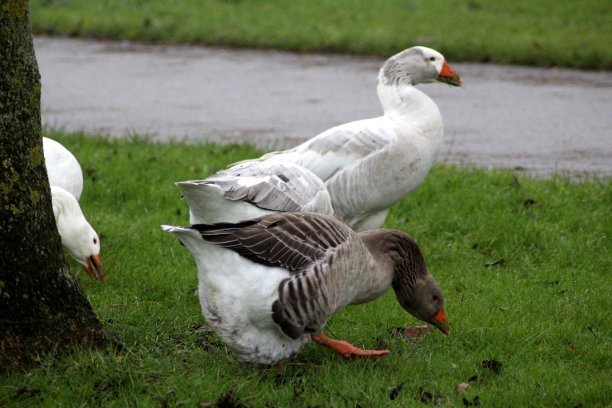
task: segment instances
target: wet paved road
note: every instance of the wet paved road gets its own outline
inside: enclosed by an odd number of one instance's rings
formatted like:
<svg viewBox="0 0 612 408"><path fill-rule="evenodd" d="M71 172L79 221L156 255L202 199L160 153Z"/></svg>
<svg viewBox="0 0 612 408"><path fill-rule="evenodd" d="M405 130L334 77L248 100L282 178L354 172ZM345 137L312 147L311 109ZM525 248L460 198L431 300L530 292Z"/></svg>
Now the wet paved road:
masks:
<svg viewBox="0 0 612 408"><path fill-rule="evenodd" d="M376 76L383 59L333 55L302 55L271 51L245 51L183 46L156 46L117 42L100 42L66 39L36 38L35 46L42 79L42 124L69 130L82 130L116 136L139 134L158 140L181 139L192 141L210 140L231 142L248 141L264 148L289 147L337 124L380 115L381 111L375 93ZM436 101L445 120L446 142L438 160L447 162L473 164L486 167L523 168L531 174L546 175L558 170L577 175L612 176L612 73L450 63L462 76L465 86L459 89L440 84L427 84L418 86Z"/></svg>

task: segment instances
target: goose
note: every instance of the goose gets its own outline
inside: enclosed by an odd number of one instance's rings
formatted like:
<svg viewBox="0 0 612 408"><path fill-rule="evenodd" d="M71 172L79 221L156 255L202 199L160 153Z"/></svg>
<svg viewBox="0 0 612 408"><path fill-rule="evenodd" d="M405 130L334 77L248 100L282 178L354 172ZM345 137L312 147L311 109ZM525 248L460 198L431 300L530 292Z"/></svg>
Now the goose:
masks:
<svg viewBox="0 0 612 408"><path fill-rule="evenodd" d="M454 86L461 86L461 80L439 52L423 46L414 46L390 57L382 66L378 75L377 94L383 110L383 116L348 123L331 128L292 149L268 153L255 161L293 162L311 171L323 181L330 195L335 216L357 231L363 231L380 227L386 218L389 207L402 199L422 182L434 163L443 141L443 123L439 109L431 98L414 86L418 84L438 81Z"/></svg>
<svg viewBox="0 0 612 408"><path fill-rule="evenodd" d="M322 181L310 171L296 164L275 162L250 162L237 165L230 169L223 170L203 180L191 180L176 183L190 207L190 224L208 224L222 222L239 222L279 211L315 212L333 215L331 199Z"/></svg>
<svg viewBox="0 0 612 408"><path fill-rule="evenodd" d="M63 188L58 186L50 186L52 198L52 205L58 231L61 238L62 244L66 249L83 267L85 271L92 279L100 281L105 280L106 276L101 266L100 255L100 243L98 235L86 219L82 211L76 198L69 192Z"/></svg>
<svg viewBox="0 0 612 408"><path fill-rule="evenodd" d="M93 280L104 281L106 276L101 266L100 253L100 243L98 235L87 221L78 202L83 188L83 178L81 166L75 156L60 143L47 137L43 137L43 150L48 178L51 189L52 204L57 227L63 246L83 267L86 272Z"/></svg>
<svg viewBox="0 0 612 408"><path fill-rule="evenodd" d="M79 201L83 188L83 179L82 170L78 161L72 153L61 144L54 140L43 136L43 148L46 168L50 185L60 187L72 194Z"/></svg>
<svg viewBox="0 0 612 408"><path fill-rule="evenodd" d="M391 286L401 306L415 317L433 325L448 335L449 331L443 296L436 282L427 270L422 253L414 240L401 231L379 229L357 233L338 220L323 214L296 212L277 212L254 219L236 223L198 224L187 227L163 225L162 229L177 236L179 240L191 253L196 263L199 283L199 296L202 312L209 324L240 360L258 364L275 364L296 355L312 340L331 349L345 358L385 356L390 350L364 350L346 342L327 337L322 329L333 314L349 305L368 302L382 295Z"/></svg>

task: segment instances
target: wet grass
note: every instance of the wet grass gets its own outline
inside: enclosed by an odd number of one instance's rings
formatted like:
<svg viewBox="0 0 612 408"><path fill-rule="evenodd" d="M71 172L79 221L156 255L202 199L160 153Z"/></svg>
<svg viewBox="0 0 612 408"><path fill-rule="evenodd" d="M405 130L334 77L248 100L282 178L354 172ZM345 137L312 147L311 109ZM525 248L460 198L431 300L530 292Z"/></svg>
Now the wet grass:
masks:
<svg viewBox="0 0 612 408"><path fill-rule="evenodd" d="M288 0L244 1L147 0L86 2L75 0L32 0L31 4L33 29L38 33L170 43L204 44L243 47L261 47L300 51L317 51L368 54L387 56L415 44L426 45L440 50L452 61L488 61L546 66L556 65L592 69L612 69L612 2L599 0L567 1L542 0L536 2L528 0L470 1L441 0L433 2L424 0L372 2L367 0L300 2Z"/></svg>
<svg viewBox="0 0 612 408"><path fill-rule="evenodd" d="M184 224L189 216L173 181L203 177L232 162L262 153L245 146L152 144L136 139L130 141L52 134L78 156L87 180L81 201L86 214L101 236L103 260L109 279L104 285L91 282L75 262L69 261L102 322L125 344L125 351L84 351L42 358L41 366L26 374L17 373L0 377L0 406L102 406L106 407L239 406L420 406L438 401L444 406L463 406L602 407L612 404L610 293L612 210L612 181L591 179L575 183L561 176L541 181L505 171L487 171L438 165L418 190L393 208L386 226L406 230L419 241L431 271L445 292L452 331L448 338L437 332L420 339L405 339L391 329L416 323L396 302L392 292L369 304L350 307L332 318L327 333L365 347L386 347L393 353L380 360L345 362L329 351L312 344L278 371L239 363L214 334L204 330L197 298L192 295L198 281L190 254L171 236L160 231L160 223ZM470 388L458 395L452 391L457 384L467 382Z"/></svg>

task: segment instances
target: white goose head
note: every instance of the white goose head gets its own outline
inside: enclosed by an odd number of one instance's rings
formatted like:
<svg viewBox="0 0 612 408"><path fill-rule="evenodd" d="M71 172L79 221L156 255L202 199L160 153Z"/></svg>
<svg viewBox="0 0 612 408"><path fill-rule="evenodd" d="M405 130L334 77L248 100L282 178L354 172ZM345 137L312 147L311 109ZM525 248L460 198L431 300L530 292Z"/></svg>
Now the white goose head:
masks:
<svg viewBox="0 0 612 408"><path fill-rule="evenodd" d="M404 85L415 85L421 83L428 83L438 81L446 83L450 85L457 86L461 86L461 79L450 66L446 61L442 54L430 48L420 46L416 46L407 49L389 58L380 69L378 78L378 82L383 85L397 86Z"/></svg>
<svg viewBox="0 0 612 408"><path fill-rule="evenodd" d="M67 250L83 267L86 272L92 279L100 281L105 280L106 276L101 266L100 255L100 241L98 235L87 221L75 197L61 187L51 186L52 202L56 223L62 244Z"/></svg>

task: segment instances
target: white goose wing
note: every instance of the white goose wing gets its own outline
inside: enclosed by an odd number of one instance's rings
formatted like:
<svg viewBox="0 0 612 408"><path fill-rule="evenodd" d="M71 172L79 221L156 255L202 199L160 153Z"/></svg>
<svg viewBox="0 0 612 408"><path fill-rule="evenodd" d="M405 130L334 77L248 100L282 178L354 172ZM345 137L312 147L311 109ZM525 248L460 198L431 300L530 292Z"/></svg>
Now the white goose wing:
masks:
<svg viewBox="0 0 612 408"><path fill-rule="evenodd" d="M358 231L379 227L385 219L387 209L415 188L424 178L432 164L435 156L432 152L426 134L421 135L409 125L397 123L391 115L355 122L333 128L305 143L293 149L263 156L261 160L294 162L309 169L323 180L331 198L335 216Z"/></svg>
<svg viewBox="0 0 612 408"><path fill-rule="evenodd" d="M301 166L291 163L269 162L259 162L254 161L238 164L203 180L181 182L177 183L190 207L190 223L237 222L261 216L276 211L316 212L333 215L331 199L322 181L311 172Z"/></svg>
<svg viewBox="0 0 612 408"><path fill-rule="evenodd" d="M259 160L288 161L296 163L310 170L322 180L326 182L340 171L352 168L372 155L391 145L394 141L397 130L391 121L382 117L352 122L334 127L316 136L312 139L290 150L270 153L264 156Z"/></svg>
<svg viewBox="0 0 612 408"><path fill-rule="evenodd" d="M402 199L422 182L437 157L437 147L431 143L427 134L414 131L410 126L398 126L390 119L386 118L376 122L377 127L369 126L350 136L343 145L337 148L326 140L316 141L311 150L323 151L327 147L327 156L331 158L325 161L342 163L324 180L334 207L335 216L345 222L358 231L366 229L379 227L384 220L385 216L378 220L376 214L385 211L391 206ZM314 153L306 153L306 160L313 158ZM327 159L323 156L319 160Z"/></svg>
<svg viewBox="0 0 612 408"><path fill-rule="evenodd" d="M351 303L355 294L350 288L359 274L370 261L369 253L357 235L345 225L330 217L316 214L300 213L279 213L237 224L197 225L191 226L200 232L204 240L234 251L254 262L268 266L280 266L292 272L292 276L282 281L279 286L277 299L272 305L273 320L289 337L296 339L306 333L319 331L331 315L341 308Z"/></svg>

